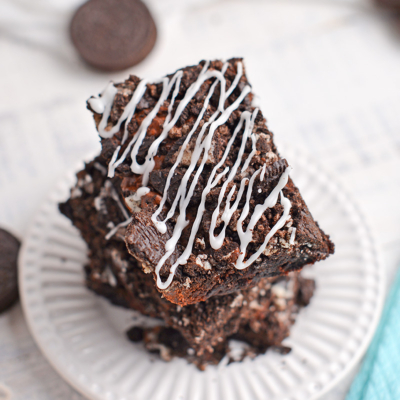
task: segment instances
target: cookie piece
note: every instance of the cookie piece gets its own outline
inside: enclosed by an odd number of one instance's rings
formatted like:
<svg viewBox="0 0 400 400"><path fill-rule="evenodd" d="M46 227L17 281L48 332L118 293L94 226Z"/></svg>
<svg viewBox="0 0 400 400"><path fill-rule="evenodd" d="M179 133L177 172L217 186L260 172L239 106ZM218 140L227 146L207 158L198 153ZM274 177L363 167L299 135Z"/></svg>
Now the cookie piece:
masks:
<svg viewBox="0 0 400 400"><path fill-rule="evenodd" d="M156 25L147 7L139 0L89 0L78 9L71 22L70 32L73 43L84 60L89 64L101 70L112 71L122 70L137 64L149 54L155 43L157 35Z"/></svg>
<svg viewBox="0 0 400 400"><path fill-rule="evenodd" d="M0 228L0 313L6 310L14 304L18 298L17 262L20 243L21 242L8 232Z"/></svg>

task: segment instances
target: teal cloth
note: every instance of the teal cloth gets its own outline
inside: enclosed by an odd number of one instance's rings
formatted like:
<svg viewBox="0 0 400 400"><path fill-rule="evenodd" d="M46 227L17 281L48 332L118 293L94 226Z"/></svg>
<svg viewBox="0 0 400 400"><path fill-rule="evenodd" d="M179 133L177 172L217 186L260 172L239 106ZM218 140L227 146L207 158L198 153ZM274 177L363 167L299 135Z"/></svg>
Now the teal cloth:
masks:
<svg viewBox="0 0 400 400"><path fill-rule="evenodd" d="M372 342L368 350L360 370L354 381L345 400L400 400L400 271L399 271L387 299L379 325Z"/></svg>

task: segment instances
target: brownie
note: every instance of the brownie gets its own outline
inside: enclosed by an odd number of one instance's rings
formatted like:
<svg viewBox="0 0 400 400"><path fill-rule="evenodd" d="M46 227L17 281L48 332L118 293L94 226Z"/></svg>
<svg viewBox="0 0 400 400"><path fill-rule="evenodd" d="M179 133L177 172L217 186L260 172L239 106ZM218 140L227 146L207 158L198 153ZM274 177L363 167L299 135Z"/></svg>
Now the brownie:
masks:
<svg viewBox="0 0 400 400"><path fill-rule="evenodd" d="M184 68L158 81L150 82L132 75L123 83L109 84L102 94L88 100L88 108L92 111L101 140L102 148L100 158L115 192L120 195L122 206L113 220L112 215L102 215L106 228L101 233L109 241L113 235L124 235L128 251L145 273L153 277L156 289L170 302L183 306L254 287L264 278L281 276L323 259L334 252L334 245L314 220L299 192L289 176L291 168L287 160L280 157L262 112L252 104L253 96L241 58L233 58L226 62L212 61Z"/></svg>
<svg viewBox="0 0 400 400"><path fill-rule="evenodd" d="M252 290L238 292L236 296L228 295L219 297L220 301L217 305L212 301L215 297L204 302L182 307L182 317L177 320L195 326L202 334L193 338L179 326L172 327L168 325L149 328L132 327L127 333L128 338L134 342L142 340L148 350L159 353L162 359L169 361L174 357L182 357L195 364L201 369L210 364L219 364L224 357L231 361L239 361L230 356L230 340L241 341L243 349L241 360L246 356L253 358L259 354L263 354L268 348L272 348L284 354L288 353L291 349L282 345L282 341L289 335L291 325L294 323L300 307L305 305L299 303L299 295L301 287L314 286L314 281L302 278L297 272L291 272L288 277L280 277L274 282L268 281L276 278L265 278ZM198 345L203 341L207 343L207 347ZM195 307L199 304L204 304L202 308ZM225 318L228 313L232 316ZM226 328L221 330L221 325Z"/></svg>
<svg viewBox="0 0 400 400"><path fill-rule="evenodd" d="M164 326L143 329L135 327L127 333L132 341L143 340L148 350L159 352L165 360L175 356L183 356L203 369L205 365L218 363L227 354L230 339L242 340L248 343L250 353L254 355L264 351L271 346L279 346L282 340L288 335L290 327L300 306L308 303L313 290L313 281L302 279L296 271L286 276L260 279L254 287L219 296L214 296L206 301L182 307L170 302L162 296L156 288L151 274L144 273L137 260L129 254L124 241L126 227L122 226L106 241L105 237L112 226L114 227L124 222L127 210L123 204L123 199L115 189L120 181L119 177L107 178L104 161L100 157L86 165L84 170L78 173L76 185L72 188L70 198L60 206L60 210L76 225L89 248L89 261L85 268L87 286L96 293L108 298L112 303L136 310L147 316L158 318Z"/></svg>

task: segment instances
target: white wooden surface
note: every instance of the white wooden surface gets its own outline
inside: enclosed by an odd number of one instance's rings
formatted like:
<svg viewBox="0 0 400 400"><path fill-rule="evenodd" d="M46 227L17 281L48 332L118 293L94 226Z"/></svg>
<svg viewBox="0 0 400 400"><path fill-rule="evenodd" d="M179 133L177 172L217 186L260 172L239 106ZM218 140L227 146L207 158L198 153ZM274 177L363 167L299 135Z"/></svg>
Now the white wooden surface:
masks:
<svg viewBox="0 0 400 400"><path fill-rule="evenodd" d="M290 142L313 153L315 158L334 173L353 195L370 224L380 246L390 282L400 258L400 210L398 206L400 191L400 28L396 31L394 18L389 14L376 11L367 0L240 0L213 1L209 0L154 0L148 1L156 17L159 29L159 39L154 51L141 65L123 73L111 74L100 73L88 68L80 62L68 40L67 27L71 13L80 0L0 0L0 224L12 230L22 239L35 211L48 191L67 168L99 146L90 113L85 109L85 100L91 95L101 91L109 79L120 80L130 73L146 76L157 76L205 58L245 57L249 76L278 143ZM20 306L0 316L0 399L79 399L83 398L61 379L41 355L28 332ZM325 399L343 399L351 380L350 376Z"/></svg>

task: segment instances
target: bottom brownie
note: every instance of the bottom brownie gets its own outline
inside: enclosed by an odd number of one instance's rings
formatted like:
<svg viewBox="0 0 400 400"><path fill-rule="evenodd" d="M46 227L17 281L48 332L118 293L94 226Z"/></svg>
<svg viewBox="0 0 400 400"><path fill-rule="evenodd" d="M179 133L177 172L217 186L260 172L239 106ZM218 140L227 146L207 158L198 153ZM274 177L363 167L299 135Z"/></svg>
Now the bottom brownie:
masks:
<svg viewBox="0 0 400 400"><path fill-rule="evenodd" d="M291 273L288 277L280 278L273 283L265 281L248 293L239 292L233 301L242 305L234 304L234 308L238 306L238 311L232 321L228 321L227 328L221 333L219 326L215 322L206 327L201 322L202 318L196 312L193 306L183 307L185 315L190 315L194 326L201 327L205 332L215 331L214 338L206 334L208 343L213 343L212 347L207 347L205 351L198 352L199 348L204 347L204 344L198 345L195 340L187 339L187 332L182 331L179 326L172 327L163 325L150 328L143 328L139 326L133 326L127 333L128 338L134 342L142 341L149 351L159 353L163 360L169 361L174 357L182 357L195 364L202 370L208 364L217 364L223 359L227 362L242 360L246 356L252 358L272 347L278 351L286 354L291 349L281 345L283 340L289 335L290 329L301 307L307 305L314 289L314 280L301 278L298 273Z"/></svg>
<svg viewBox="0 0 400 400"><path fill-rule="evenodd" d="M155 287L151 274L146 274L127 250L124 241L125 228L118 225L126 220L122 202L115 188L118 178L108 179L100 159L96 159L77 174L78 180L76 185L71 191L71 197L66 203L60 204L60 210L76 225L89 248L89 264L85 267L87 287L98 294L107 297L112 303L139 311L144 315L159 318L164 326L151 329L141 329L137 327L130 331L128 337L135 340L142 338L148 350L160 352L163 359L169 359L175 355L186 358L201 368L208 364L216 364L226 355L225 360L236 358L229 356L229 343L233 340L245 341L248 345L243 355L254 355L264 352L269 346L280 346L283 339L287 336L300 306L308 304L314 287L314 281L302 278L298 272L290 272L287 276L261 279L256 286L225 295L212 297L206 301L182 307L164 299ZM113 235L108 235L113 226L120 226Z"/></svg>

